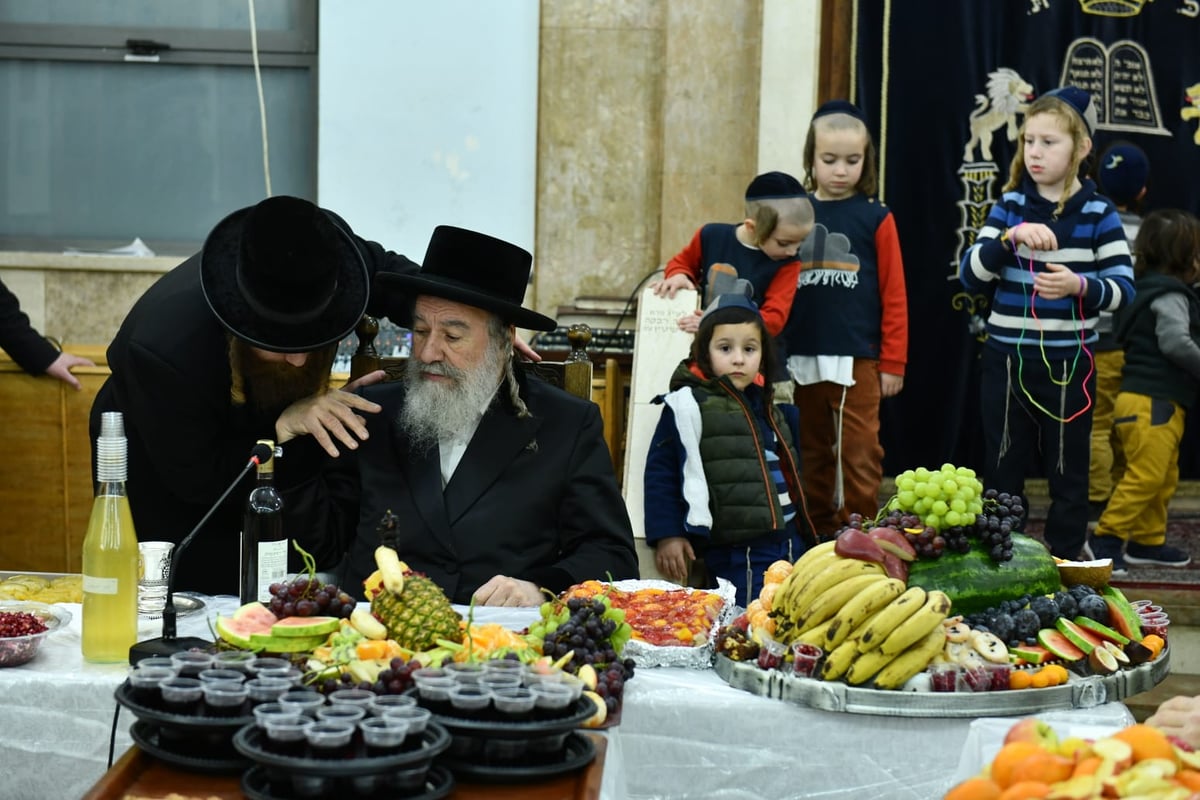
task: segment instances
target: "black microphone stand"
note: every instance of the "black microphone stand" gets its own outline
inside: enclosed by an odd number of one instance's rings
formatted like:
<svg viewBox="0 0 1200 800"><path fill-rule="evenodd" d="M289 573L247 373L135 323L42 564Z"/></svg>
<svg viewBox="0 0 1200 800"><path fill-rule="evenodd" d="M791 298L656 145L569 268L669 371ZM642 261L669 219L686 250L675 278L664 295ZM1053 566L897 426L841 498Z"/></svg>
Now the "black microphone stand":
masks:
<svg viewBox="0 0 1200 800"><path fill-rule="evenodd" d="M199 532L208 520L247 473L271 453L263 444L262 449L267 451L267 455L260 454L258 445L253 451L251 458L217 501L191 531L173 550L169 564L166 598L162 616L162 635L158 638L142 641L131 646L129 653L129 663L133 665L145 658L153 656L166 656L186 650L211 646L214 642L196 637L177 638L176 618L177 612L174 602L175 568L180 554Z"/></svg>

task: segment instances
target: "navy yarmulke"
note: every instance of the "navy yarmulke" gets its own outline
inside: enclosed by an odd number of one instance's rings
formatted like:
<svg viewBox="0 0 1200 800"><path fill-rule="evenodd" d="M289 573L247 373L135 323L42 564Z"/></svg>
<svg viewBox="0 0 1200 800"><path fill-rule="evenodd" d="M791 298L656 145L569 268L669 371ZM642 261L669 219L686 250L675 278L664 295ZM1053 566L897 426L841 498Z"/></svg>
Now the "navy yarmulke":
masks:
<svg viewBox="0 0 1200 800"><path fill-rule="evenodd" d="M1117 143L1108 148L1099 159L1096 175L1099 191L1121 207L1133 203L1146 185L1149 172L1149 164L1145 153L1138 147L1130 143Z"/></svg>
<svg viewBox="0 0 1200 800"><path fill-rule="evenodd" d="M1094 132L1098 123L1098 115L1091 96L1087 91L1074 86L1065 86L1047 92L1045 96L1056 97L1069 105L1078 113L1085 123L1089 135Z"/></svg>

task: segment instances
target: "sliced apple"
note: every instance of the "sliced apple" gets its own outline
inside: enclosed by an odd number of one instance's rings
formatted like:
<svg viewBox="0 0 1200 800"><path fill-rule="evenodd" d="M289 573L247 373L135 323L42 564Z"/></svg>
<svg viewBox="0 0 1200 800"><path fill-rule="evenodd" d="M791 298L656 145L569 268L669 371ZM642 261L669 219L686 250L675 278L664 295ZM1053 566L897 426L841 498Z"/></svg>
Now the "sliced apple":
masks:
<svg viewBox="0 0 1200 800"><path fill-rule="evenodd" d="M867 535L874 539L884 551L890 553L903 561L910 562L916 560L917 556L915 548L903 533L889 526L882 526L869 529Z"/></svg>
<svg viewBox="0 0 1200 800"><path fill-rule="evenodd" d="M583 723L583 727L590 728L597 728L601 726L607 718L607 707L605 699L599 696L596 692L589 690L585 690L582 694L594 703L596 709L595 713Z"/></svg>

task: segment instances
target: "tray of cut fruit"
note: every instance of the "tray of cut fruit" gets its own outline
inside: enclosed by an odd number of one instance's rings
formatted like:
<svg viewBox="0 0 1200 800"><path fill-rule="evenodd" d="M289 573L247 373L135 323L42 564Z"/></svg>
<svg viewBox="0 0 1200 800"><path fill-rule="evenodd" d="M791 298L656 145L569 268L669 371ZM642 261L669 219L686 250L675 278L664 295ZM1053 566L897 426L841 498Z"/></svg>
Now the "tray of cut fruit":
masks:
<svg viewBox="0 0 1200 800"><path fill-rule="evenodd" d="M674 583L658 580L626 580L609 583L589 581L572 587L563 594L564 599L605 594L614 608L622 611L632 633L622 652L623 657L632 659L640 667L672 666L704 669L711 665L714 649L715 631L732 620L736 590L730 582L718 578L718 588L709 590L688 588Z"/></svg>

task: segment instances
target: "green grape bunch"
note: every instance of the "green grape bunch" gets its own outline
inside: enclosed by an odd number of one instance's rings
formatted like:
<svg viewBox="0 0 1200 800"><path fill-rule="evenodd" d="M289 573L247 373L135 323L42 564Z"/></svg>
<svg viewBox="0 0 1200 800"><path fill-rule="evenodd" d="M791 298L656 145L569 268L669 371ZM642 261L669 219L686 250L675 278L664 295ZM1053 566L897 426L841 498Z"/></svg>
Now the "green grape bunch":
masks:
<svg viewBox="0 0 1200 800"><path fill-rule="evenodd" d="M895 478L896 493L885 506L885 512L896 511L917 516L922 523L940 533L952 528L972 525L977 516L984 511L983 485L972 469L945 463L937 471L922 467L904 471Z"/></svg>

